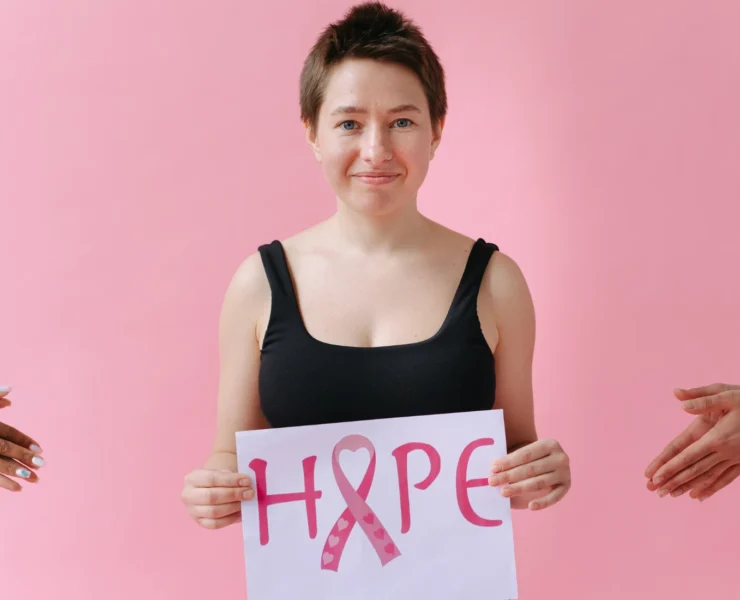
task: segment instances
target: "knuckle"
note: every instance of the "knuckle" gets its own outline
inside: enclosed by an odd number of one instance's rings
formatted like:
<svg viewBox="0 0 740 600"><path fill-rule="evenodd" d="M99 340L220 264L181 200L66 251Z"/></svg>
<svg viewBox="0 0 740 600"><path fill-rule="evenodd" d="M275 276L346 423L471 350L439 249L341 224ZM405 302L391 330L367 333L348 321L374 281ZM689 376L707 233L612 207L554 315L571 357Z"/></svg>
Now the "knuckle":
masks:
<svg viewBox="0 0 740 600"><path fill-rule="evenodd" d="M522 454L522 458L525 463L531 462L531 461L533 457L531 450L527 450Z"/></svg>
<svg viewBox="0 0 740 600"><path fill-rule="evenodd" d="M10 451L10 447L9 442L3 439L0 439L0 454L6 454Z"/></svg>
<svg viewBox="0 0 740 600"><path fill-rule="evenodd" d="M525 467L524 472L525 478L531 478L536 476L537 474L537 469L534 464L530 464Z"/></svg>

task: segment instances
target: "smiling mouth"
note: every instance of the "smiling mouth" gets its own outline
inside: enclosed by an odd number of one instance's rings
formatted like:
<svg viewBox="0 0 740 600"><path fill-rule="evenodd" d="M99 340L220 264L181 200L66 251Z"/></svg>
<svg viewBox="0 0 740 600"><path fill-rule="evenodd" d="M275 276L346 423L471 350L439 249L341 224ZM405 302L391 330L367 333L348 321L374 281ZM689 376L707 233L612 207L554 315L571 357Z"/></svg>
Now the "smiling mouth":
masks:
<svg viewBox="0 0 740 600"><path fill-rule="evenodd" d="M389 173L361 173L353 176L363 182L372 185L381 185L389 183L393 181L399 177L399 174Z"/></svg>

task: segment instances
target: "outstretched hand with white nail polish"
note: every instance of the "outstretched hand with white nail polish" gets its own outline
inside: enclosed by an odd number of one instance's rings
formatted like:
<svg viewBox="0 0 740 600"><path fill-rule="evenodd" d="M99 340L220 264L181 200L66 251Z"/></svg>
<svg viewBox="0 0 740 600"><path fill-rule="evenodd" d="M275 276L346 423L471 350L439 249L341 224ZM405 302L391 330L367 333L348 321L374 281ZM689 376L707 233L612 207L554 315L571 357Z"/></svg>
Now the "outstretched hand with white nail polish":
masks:
<svg viewBox="0 0 740 600"><path fill-rule="evenodd" d="M42 451L38 444L31 438L5 423L0 422L0 487L12 491L21 491L22 488L18 480L34 483L39 479L35 471L39 467L44 466L44 460L40 455ZM11 390L7 387L0 386L0 409L10 406L11 402L7 397Z"/></svg>

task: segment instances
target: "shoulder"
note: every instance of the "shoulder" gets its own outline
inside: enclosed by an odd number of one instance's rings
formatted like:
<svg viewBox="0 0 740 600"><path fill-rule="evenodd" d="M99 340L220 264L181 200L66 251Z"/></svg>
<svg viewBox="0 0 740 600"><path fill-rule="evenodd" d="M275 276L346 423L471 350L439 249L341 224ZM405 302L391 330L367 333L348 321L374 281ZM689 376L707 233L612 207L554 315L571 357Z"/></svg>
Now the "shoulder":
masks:
<svg viewBox="0 0 740 600"><path fill-rule="evenodd" d="M519 265L512 257L497 249L492 255L483 280L483 288L494 298L500 300L519 300L524 295L529 295L529 290L525 277Z"/></svg>
<svg viewBox="0 0 740 600"><path fill-rule="evenodd" d="M225 318L232 318L238 315L247 316L258 316L258 313L270 299L270 289L260 252L256 251L250 255L239 264L228 284L224 297L223 306L223 313Z"/></svg>
<svg viewBox="0 0 740 600"><path fill-rule="evenodd" d="M492 256L482 282L480 294L484 309L490 315L499 333L506 331L534 331L535 316L533 301L529 287L521 269L513 258L502 252L496 251Z"/></svg>

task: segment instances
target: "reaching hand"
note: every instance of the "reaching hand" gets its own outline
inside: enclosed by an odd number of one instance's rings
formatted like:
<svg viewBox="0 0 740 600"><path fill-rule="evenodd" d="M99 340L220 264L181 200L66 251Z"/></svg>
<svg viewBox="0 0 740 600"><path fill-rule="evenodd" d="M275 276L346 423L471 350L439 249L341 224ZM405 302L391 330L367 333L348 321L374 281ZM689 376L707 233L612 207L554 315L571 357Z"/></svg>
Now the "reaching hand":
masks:
<svg viewBox="0 0 740 600"><path fill-rule="evenodd" d="M710 497L740 476L740 385L713 384L708 386L686 390L676 390L675 395L681 402L683 410L698 417L652 461L645 473L648 479L647 488L652 491L658 490L659 496L671 495L677 497L691 490L690 496L702 501Z"/></svg>
<svg viewBox="0 0 740 600"><path fill-rule="evenodd" d="M35 484L39 479L34 469L45 465L45 461L40 455L42 451L38 444L31 438L5 423L0 422L0 487L15 492L22 490L22 486L13 477ZM7 387L0 387L0 409L6 408L12 404L8 397L11 390Z"/></svg>

